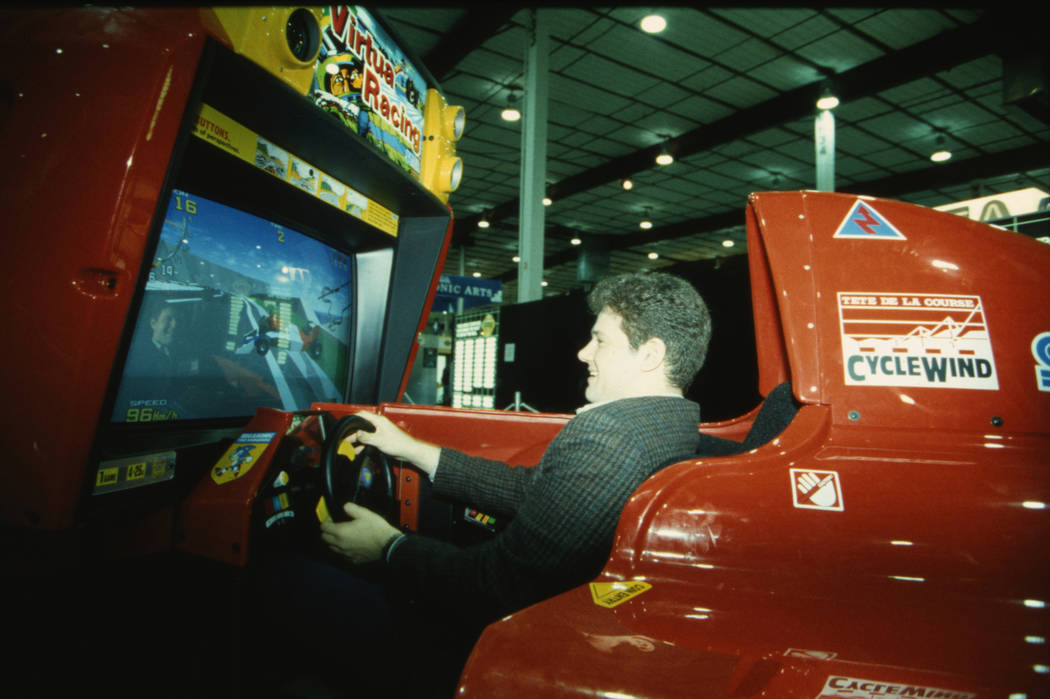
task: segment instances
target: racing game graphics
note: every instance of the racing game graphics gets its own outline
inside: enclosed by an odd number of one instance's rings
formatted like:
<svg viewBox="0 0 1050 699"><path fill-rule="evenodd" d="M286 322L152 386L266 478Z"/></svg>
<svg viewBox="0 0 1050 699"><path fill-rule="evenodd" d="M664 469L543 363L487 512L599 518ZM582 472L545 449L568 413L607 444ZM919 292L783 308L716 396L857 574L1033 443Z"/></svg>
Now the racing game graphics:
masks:
<svg viewBox="0 0 1050 699"><path fill-rule="evenodd" d="M346 387L351 329L351 256L316 239L263 218L179 189L172 191L120 383L111 421L119 423L152 423L168 421L225 418L252 415L259 406L288 410L306 409L314 401L339 401Z"/></svg>

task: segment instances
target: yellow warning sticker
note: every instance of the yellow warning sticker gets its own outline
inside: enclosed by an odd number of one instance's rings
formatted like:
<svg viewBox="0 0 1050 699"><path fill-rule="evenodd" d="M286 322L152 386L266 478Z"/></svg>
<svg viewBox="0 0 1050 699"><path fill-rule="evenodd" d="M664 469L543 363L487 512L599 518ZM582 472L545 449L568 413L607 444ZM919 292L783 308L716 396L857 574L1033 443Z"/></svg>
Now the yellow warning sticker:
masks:
<svg viewBox="0 0 1050 699"><path fill-rule="evenodd" d="M625 581L597 583L591 583L590 588L593 600L598 606L612 608L651 589L652 585L643 581Z"/></svg>

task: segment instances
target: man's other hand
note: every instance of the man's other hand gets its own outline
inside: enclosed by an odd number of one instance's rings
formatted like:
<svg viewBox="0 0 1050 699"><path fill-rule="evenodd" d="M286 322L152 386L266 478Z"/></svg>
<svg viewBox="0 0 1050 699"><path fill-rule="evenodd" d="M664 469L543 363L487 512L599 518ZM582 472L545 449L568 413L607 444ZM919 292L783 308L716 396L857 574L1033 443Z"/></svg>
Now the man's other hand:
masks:
<svg viewBox="0 0 1050 699"><path fill-rule="evenodd" d="M345 522L335 522L329 518L321 524L322 538L331 550L347 558L354 564L362 564L377 561L381 558L385 544L400 532L379 515L359 505L348 502L343 507L344 511L351 519Z"/></svg>

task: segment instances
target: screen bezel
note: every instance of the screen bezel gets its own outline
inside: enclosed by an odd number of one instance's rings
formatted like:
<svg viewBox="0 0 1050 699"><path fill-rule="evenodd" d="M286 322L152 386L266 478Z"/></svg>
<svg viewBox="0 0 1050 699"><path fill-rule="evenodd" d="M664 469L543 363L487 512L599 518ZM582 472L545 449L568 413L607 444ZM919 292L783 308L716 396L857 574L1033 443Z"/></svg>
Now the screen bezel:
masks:
<svg viewBox="0 0 1050 699"><path fill-rule="evenodd" d="M311 245L308 241L315 243L314 254L322 250L326 256L337 256L346 262L346 269L337 273L338 281L345 281L346 289L338 295L340 304L345 300L345 326L336 333L331 333L343 347L336 357L334 367L329 356L315 358L334 369L329 377L338 392L333 396L313 396L308 403L291 405L277 404L269 407L286 410L304 410L314 402L325 400L340 400L347 394L353 347L354 314L356 285L352 269L353 255L318 235L309 235L294 225L279 222L254 212L231 206L198 192L175 187L170 193L165 218L161 223L153 259L147 265L146 282L136 318L128 322L133 331L129 349L122 368L114 408L110 416L110 423L117 425L123 425L170 421L183 424L198 421L220 421L227 418L242 420L254 413L264 401L243 412L235 406L221 406L219 402L198 401L197 409L189 415L176 415L177 403L175 394L162 395L165 391L156 391L152 394L135 393L134 382L147 386L165 381L183 380L187 383L196 383L205 394L212 389L212 379L217 377L222 359L240 366L253 363L253 357L239 358L244 352L243 346L232 355L228 355L229 345L221 349L212 341L210 349L191 355L200 374L194 378L174 373L167 375L130 376L129 368L137 363L141 368L143 355L150 330L146 326L146 314L163 307L173 308L182 320L175 327L175 348L180 340L192 346L194 341L186 342L187 336L196 336L203 341L204 337L191 326L184 325L188 311L179 311L180 305L168 297L200 297L195 287L187 287L184 293L160 288L167 279L154 279L153 269L168 218L174 207L180 211L202 207L202 212L213 207L219 207L215 212L221 216L232 215L232 219L212 219L235 226L241 223L264 228L270 226L284 234L286 242L293 244L287 249L293 253L286 261L294 263L302 259L296 256L308 250L296 247L302 244ZM202 227L197 235L205 234L210 241L221 244L226 240L238 245L231 249L231 254L243 256L240 246L246 244L237 230L208 224L208 219L202 219L197 225ZM234 403L238 402L237 391L226 391L227 397ZM200 407L214 405L214 413L202 414ZM204 287L200 291L222 291L219 287ZM183 361L179 368L184 372L189 362ZM226 290L224 295L233 297L233 290ZM134 406L134 401L141 401L145 407ZM291 386L297 385L299 381L290 381ZM266 363L276 368L267 357ZM275 354L280 355L275 343ZM234 274L240 274L235 270L229 270ZM193 242L189 247L192 255ZM192 210L186 215L194 216ZM275 245L275 250L284 245ZM294 378L286 374L285 379ZM168 235L170 245L170 228Z"/></svg>

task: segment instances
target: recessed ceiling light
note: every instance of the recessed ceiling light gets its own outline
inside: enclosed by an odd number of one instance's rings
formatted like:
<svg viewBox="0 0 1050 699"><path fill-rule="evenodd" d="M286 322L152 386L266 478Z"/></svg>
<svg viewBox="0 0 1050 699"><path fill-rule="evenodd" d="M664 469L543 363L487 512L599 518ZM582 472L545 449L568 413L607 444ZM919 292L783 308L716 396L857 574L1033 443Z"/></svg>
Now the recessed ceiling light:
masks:
<svg viewBox="0 0 1050 699"><path fill-rule="evenodd" d="M625 190L629 190L633 189L633 181L629 179L624 179L621 183L622 188Z"/></svg>
<svg viewBox="0 0 1050 699"><path fill-rule="evenodd" d="M658 165L665 166L669 165L674 162L673 157L665 151L656 156L655 161Z"/></svg>
<svg viewBox="0 0 1050 699"><path fill-rule="evenodd" d="M512 90L508 95L507 101L507 105L501 112L501 117L504 121L513 122L519 121L521 118L521 113L515 106L517 99L516 93Z"/></svg>
<svg viewBox="0 0 1050 699"><path fill-rule="evenodd" d="M952 153L945 147L945 141L943 135L939 135L936 140L936 149L930 156L930 160L934 162L944 162L948 160L952 157Z"/></svg>
<svg viewBox="0 0 1050 699"><path fill-rule="evenodd" d="M817 108L824 111L835 109L840 103L838 97L828 94L819 98L816 103Z"/></svg>
<svg viewBox="0 0 1050 699"><path fill-rule="evenodd" d="M571 245L576 246L582 245L582 241L579 237L575 237L570 240Z"/></svg>
<svg viewBox="0 0 1050 699"><path fill-rule="evenodd" d="M490 223L487 219L483 218L477 222L477 227L482 229L486 229L490 227Z"/></svg>
<svg viewBox="0 0 1050 699"><path fill-rule="evenodd" d="M649 220L644 220L639 223L639 227L644 230L652 229L653 223Z"/></svg>
<svg viewBox="0 0 1050 699"><path fill-rule="evenodd" d="M722 245L723 247L730 248L735 246L735 242L734 241L730 239L725 239L727 240L723 240Z"/></svg>
<svg viewBox="0 0 1050 699"><path fill-rule="evenodd" d="M548 207L552 205L552 201L549 197L545 197L542 199L542 203L544 206L548 206Z"/></svg>
<svg viewBox="0 0 1050 699"><path fill-rule="evenodd" d="M660 15L653 14L645 17L641 20L640 25L641 29L648 33L653 34L661 32L666 28L667 24L666 19Z"/></svg>
<svg viewBox="0 0 1050 699"><path fill-rule="evenodd" d="M651 260L655 260L659 258L659 254L657 252L653 251L648 253L647 257Z"/></svg>

